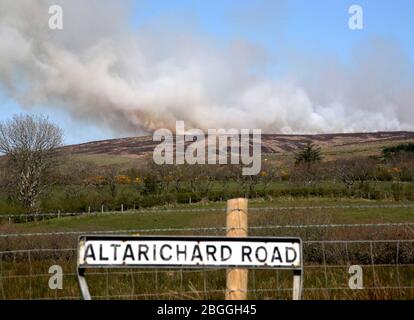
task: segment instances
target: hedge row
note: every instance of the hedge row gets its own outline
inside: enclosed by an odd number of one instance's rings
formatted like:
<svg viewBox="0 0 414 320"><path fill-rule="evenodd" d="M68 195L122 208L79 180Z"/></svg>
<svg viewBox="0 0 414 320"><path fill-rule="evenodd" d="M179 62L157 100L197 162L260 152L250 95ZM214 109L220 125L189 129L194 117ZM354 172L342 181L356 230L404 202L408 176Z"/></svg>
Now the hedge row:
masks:
<svg viewBox="0 0 414 320"><path fill-rule="evenodd" d="M61 191L52 192L43 198L40 205L40 211L45 213L59 210L62 212L93 212L100 211L103 205L105 211L120 211L122 204L125 210L154 207L158 206L191 203L195 203L203 201L224 201L233 198L241 197L256 198L301 197L301 198L312 197L337 198L360 198L376 200L388 199L398 201L407 200L414 201L414 184L397 183L381 188L376 188L372 185L368 183L351 189L347 189L341 185L335 186L301 186L289 185L282 189L274 189L251 191L248 192L240 190L211 191L207 193L191 192L172 192L142 195L133 188L123 188L113 197L109 191L88 189L73 193ZM0 199L0 213L7 214L23 213L24 211L19 206L4 199Z"/></svg>

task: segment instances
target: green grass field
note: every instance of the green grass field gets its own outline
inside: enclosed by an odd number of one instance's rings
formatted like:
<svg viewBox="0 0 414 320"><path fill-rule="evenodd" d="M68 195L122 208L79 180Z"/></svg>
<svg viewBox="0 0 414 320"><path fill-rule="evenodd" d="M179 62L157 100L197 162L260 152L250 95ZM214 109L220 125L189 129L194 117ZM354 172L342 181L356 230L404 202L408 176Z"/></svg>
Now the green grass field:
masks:
<svg viewBox="0 0 414 320"><path fill-rule="evenodd" d="M87 214L83 215L64 217L41 221L11 225L4 224L0 226L0 230L22 232L20 233L47 231L100 230L166 228L180 228L204 226L209 227L224 227L226 202L213 202L208 204L197 203L189 205L178 205L171 207L154 208L150 210L118 212L108 212L104 215ZM269 212L269 208L298 207L298 210L288 210L289 214L283 213L290 221L298 224L313 221L335 224L346 223L414 222L414 209L403 205L412 205L412 202L402 202L359 200L321 198L309 199L296 199L278 199L273 201L255 200L249 201L249 206L256 209L250 213L250 223L254 224L257 221L264 222L263 220L269 222L275 219L275 213ZM299 209L308 206L313 207L324 206L333 207L328 209ZM377 207L383 205L388 206L398 206L392 209ZM346 206L363 206L363 208L346 208ZM267 210L260 211L261 206ZM193 209L197 212L187 212ZM169 210L175 211L169 214Z"/></svg>

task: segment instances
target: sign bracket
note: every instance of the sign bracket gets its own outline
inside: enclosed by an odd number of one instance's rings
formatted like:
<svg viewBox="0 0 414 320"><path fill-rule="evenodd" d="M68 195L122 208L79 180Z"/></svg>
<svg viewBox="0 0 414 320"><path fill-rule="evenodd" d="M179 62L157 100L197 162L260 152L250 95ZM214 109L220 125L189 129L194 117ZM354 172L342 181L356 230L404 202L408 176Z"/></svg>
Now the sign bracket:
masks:
<svg viewBox="0 0 414 320"><path fill-rule="evenodd" d="M234 268L241 267L249 269L281 269L293 271L293 285L292 296L293 300L299 300L302 298L303 284L303 262L302 243L299 238L248 237L244 238L217 237L183 236L171 237L167 236L81 236L79 240L78 249L77 272L78 281L81 293L84 300L92 300L86 277L86 270L92 268L196 268ZM100 245L98 252L102 253L102 245L106 243L117 243L121 242L128 243L128 241L141 244L158 242L163 243L171 243L171 241L177 241L181 243L188 243L189 245L212 245L217 243L238 248L243 244L263 248L267 245L275 247L279 245L281 248L286 247L286 251L296 248L295 261L290 264L273 265L266 263L253 263L249 265L243 265L240 259L224 265L205 264L177 263L172 263L164 265L158 261L151 261L150 264L145 264L135 261L131 264L123 262L121 266L119 262L111 264L106 262L90 263L85 259L89 244ZM261 254L264 254L262 248Z"/></svg>

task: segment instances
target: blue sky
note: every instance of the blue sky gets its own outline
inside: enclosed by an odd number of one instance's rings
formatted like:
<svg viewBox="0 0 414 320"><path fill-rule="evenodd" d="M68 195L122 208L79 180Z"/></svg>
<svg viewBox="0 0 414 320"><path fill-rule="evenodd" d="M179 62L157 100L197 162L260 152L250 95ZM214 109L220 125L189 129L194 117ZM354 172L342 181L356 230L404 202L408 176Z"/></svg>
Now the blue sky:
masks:
<svg viewBox="0 0 414 320"><path fill-rule="evenodd" d="M329 50L346 59L355 44L367 37L374 36L391 37L401 42L414 56L414 43L412 34L414 29L414 2L410 0L266 0L249 1L245 0L213 0L209 1L197 0L183 0L161 1L137 1L132 20L132 25L136 27L142 25L156 17L164 15L171 18L176 16L194 20L198 22L200 27L224 42L236 38L245 38L258 43L273 51L283 46L283 40L296 47L308 51ZM350 31L348 27L348 8L354 4L360 5L364 11L364 31Z"/></svg>
<svg viewBox="0 0 414 320"><path fill-rule="evenodd" d="M354 51L358 49L358 44L371 37L381 37L397 41L414 61L414 1L410 0L292 0L255 1L239 0L192 0L141 0L133 2L133 9L130 13L130 27L137 32L144 26L162 18L165 26L174 31L190 22L208 35L224 45L234 39L244 39L263 47L273 56L290 49L314 56L319 54L330 53L345 62L349 61ZM69 144L116 137L116 134L94 124L73 120L64 112L50 107L39 106L29 109L23 108L15 101L5 95L4 91L0 86L0 99L1 107L0 120L8 119L12 114L26 111L47 113L53 121L59 122L65 131L65 143ZM351 31L348 27L348 8L354 4L361 5L364 11L364 31ZM271 74L278 70L267 70Z"/></svg>

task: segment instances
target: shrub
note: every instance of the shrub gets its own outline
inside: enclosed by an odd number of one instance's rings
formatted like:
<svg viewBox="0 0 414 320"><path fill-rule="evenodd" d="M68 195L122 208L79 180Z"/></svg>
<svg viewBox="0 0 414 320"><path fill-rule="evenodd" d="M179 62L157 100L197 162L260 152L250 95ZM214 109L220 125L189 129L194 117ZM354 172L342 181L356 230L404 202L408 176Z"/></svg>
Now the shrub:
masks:
<svg viewBox="0 0 414 320"><path fill-rule="evenodd" d="M125 175L117 175L115 178L115 179L118 184L131 184L132 182L132 180L129 176Z"/></svg>
<svg viewBox="0 0 414 320"><path fill-rule="evenodd" d="M398 144L400 145L389 147L384 147L382 151L383 155L383 157L387 159L394 155L401 153L414 153L414 143L413 143L409 142L411 143Z"/></svg>
<svg viewBox="0 0 414 320"><path fill-rule="evenodd" d="M400 201L403 199L404 193L404 186L402 183L396 182L391 185L392 195L395 201Z"/></svg>

